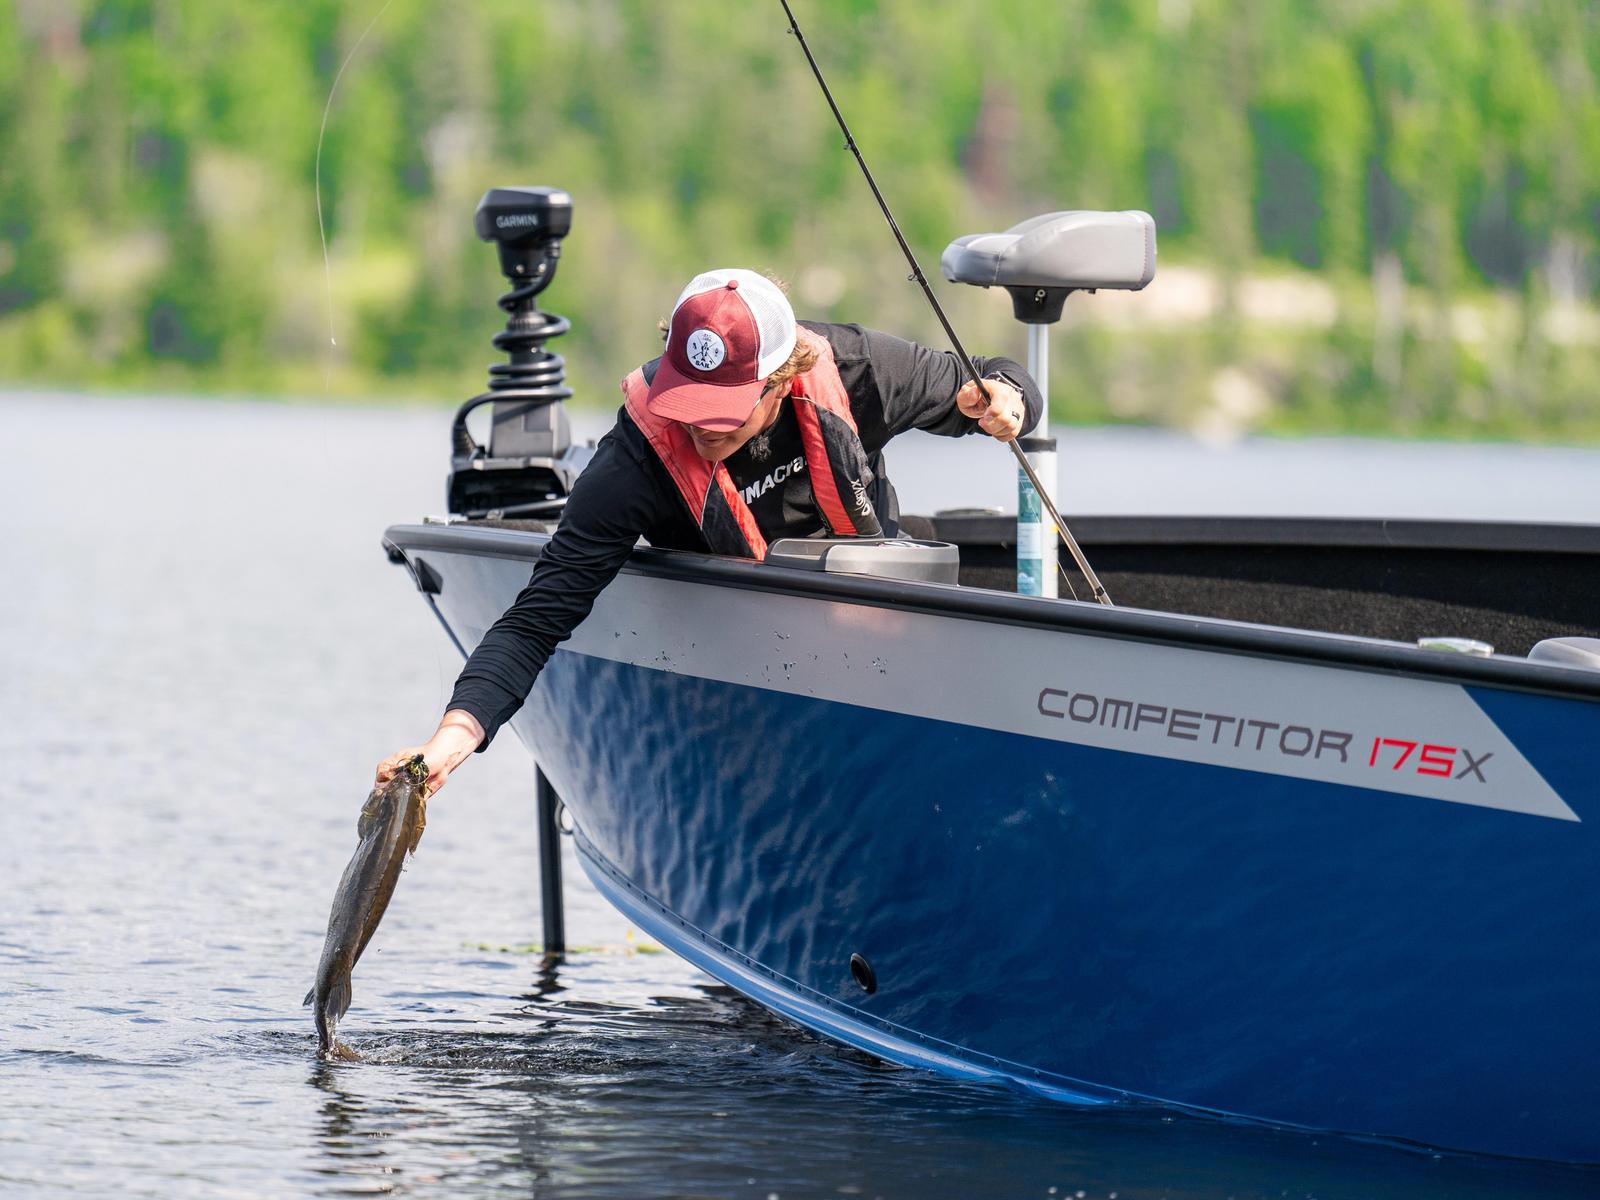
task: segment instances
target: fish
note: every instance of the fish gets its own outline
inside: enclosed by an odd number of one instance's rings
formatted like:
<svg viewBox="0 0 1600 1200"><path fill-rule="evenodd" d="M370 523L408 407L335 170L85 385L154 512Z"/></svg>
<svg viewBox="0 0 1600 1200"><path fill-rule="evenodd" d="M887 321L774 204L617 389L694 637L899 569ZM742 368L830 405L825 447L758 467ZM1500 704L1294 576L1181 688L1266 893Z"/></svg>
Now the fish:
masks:
<svg viewBox="0 0 1600 1200"><path fill-rule="evenodd" d="M408 855L415 853L425 827L428 768L420 754L405 763L388 783L371 790L357 821L358 847L343 873L333 901L315 983L304 999L303 1006L313 1006L318 1040L318 1057L324 1060L354 1060L358 1056L336 1040L336 1026L351 1005L353 968L381 921Z"/></svg>

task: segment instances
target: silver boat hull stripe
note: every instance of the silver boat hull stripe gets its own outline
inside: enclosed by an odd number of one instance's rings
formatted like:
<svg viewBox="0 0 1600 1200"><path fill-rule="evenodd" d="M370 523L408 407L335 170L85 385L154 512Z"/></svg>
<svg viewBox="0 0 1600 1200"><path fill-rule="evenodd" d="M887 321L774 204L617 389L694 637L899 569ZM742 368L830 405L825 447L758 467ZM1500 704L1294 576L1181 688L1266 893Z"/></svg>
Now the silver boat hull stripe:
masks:
<svg viewBox="0 0 1600 1200"><path fill-rule="evenodd" d="M1161 758L1245 770L1570 821L1579 819L1461 685L1342 668L1132 641L623 574L603 594L564 649L619 663L986 729Z"/></svg>

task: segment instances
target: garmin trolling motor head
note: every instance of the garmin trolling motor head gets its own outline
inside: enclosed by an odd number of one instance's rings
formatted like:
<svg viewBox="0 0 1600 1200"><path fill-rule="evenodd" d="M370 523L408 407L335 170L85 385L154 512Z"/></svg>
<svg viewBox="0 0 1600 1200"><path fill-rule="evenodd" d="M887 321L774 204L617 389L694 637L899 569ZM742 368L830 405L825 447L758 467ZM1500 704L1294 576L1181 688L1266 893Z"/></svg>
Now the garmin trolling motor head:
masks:
<svg viewBox="0 0 1600 1200"><path fill-rule="evenodd" d="M501 270L513 287L497 301L507 315L506 327L492 341L510 360L490 365L487 390L461 406L452 423L452 468L448 488L449 512L472 517L540 517L558 514L589 451L572 447L570 425L562 403L573 394L564 382L564 358L544 348L546 341L570 331L570 321L539 310L535 299L554 279L562 240L571 228L572 202L566 191L545 187L508 187L491 189L482 197L473 220L478 237L497 244ZM488 445L479 444L467 428L467 414L486 404L492 405Z"/></svg>

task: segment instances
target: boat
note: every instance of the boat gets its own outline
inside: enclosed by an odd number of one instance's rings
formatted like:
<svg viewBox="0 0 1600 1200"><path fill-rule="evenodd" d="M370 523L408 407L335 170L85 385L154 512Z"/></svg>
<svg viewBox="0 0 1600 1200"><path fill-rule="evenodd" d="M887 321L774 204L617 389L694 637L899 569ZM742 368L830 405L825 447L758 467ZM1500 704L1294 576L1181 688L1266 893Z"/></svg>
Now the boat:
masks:
<svg viewBox="0 0 1600 1200"><path fill-rule="evenodd" d="M758 1003L816 1032L896 1062L1084 1104L1141 1103L1476 1153L1587 1163L1599 1162L1600 960L1600 800L1593 761L1600 739L1600 528L1583 525L1251 517L1097 517L1069 521L1117 606L1017 593L1017 518L958 512L904 520L901 541L781 541L759 562L641 546L547 668L511 726L562 801L583 869L600 892L647 935ZM508 304L522 366L464 407L456 425L451 518L388 528L383 543L466 654L527 582L582 451L561 442L558 403L528 393L560 388L559 361L536 336L551 328L528 293ZM499 450L464 431L467 412L492 404ZM534 260L502 246L502 264L515 285Z"/></svg>

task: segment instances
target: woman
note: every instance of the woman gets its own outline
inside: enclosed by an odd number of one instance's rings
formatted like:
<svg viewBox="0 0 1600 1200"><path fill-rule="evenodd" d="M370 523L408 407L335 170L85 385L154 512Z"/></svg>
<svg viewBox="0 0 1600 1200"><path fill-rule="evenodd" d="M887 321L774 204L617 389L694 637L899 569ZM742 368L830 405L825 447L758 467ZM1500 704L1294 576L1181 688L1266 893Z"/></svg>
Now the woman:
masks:
<svg viewBox="0 0 1600 1200"><path fill-rule="evenodd" d="M1006 357L975 360L986 387L965 381L957 357L853 325L798 322L779 285L747 269L704 272L689 283L672 309L663 356L635 370L623 383L625 404L572 491L560 522L521 594L484 637L458 678L444 718L425 744L403 748L378 765L380 785L416 753L425 757L433 792L471 752L483 749L523 702L552 651L576 628L643 536L656 546L762 558L769 540L825 533L837 536L895 536L899 507L883 470L882 447L891 437L912 427L954 437L978 431L1007 442L1037 423L1042 402L1035 382Z"/></svg>

